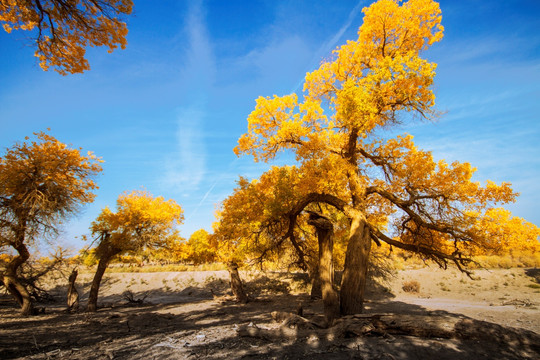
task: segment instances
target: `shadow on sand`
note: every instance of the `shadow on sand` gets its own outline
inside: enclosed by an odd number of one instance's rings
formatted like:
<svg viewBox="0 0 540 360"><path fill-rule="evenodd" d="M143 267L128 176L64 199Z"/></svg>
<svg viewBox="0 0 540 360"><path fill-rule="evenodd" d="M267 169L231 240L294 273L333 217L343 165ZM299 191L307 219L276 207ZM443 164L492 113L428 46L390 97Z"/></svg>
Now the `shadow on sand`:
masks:
<svg viewBox="0 0 540 360"><path fill-rule="evenodd" d="M4 300L0 301L0 358L7 359L22 357L33 359L59 358L66 359L182 359L186 358L225 359L401 359L479 359L486 358L525 359L539 357L539 353L524 352L522 344L504 342L497 338L486 340L420 338L412 336L321 337L314 332L293 340L289 337L274 339L239 337L236 332L239 325L248 325L263 327L276 326L271 320L271 311L295 312L299 304L303 305L305 317L314 318L323 313L321 300L313 301L306 295L290 295L285 285L265 280L252 286L267 284L284 291L268 295L260 295L256 300L244 305L233 302L214 299L212 293L219 289L224 290L222 281L217 280L200 286L191 286L177 292L154 290L147 294L149 299L164 299L168 300L158 304L144 303L139 306L118 302L112 306L99 309L96 313L66 314L61 305L48 307L44 315L21 318L14 303ZM428 311L420 306L392 300L394 296L383 287L373 290L367 292L366 314L387 313L417 315L441 315L463 319L463 315L440 311ZM111 296L101 299L104 303L117 301ZM135 299L144 294L134 293ZM61 287L56 289L60 293L65 290ZM540 350L540 344L533 345Z"/></svg>

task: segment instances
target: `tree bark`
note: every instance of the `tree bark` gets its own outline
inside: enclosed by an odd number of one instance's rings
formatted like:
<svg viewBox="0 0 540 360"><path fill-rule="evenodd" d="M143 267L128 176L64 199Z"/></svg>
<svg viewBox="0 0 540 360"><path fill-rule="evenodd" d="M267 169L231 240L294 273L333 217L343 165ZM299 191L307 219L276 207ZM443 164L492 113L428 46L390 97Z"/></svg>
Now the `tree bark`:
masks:
<svg viewBox="0 0 540 360"><path fill-rule="evenodd" d="M3 275L3 282L6 288L21 307L21 315L30 315L34 313L34 309L30 294L23 284L22 284L17 277L17 271L23 263L24 264L30 256L28 250L24 244L23 241L19 240L17 245L13 245L19 254L13 258L7 265L5 273Z"/></svg>
<svg viewBox="0 0 540 360"><path fill-rule="evenodd" d="M316 260L318 261L310 267L309 273L311 285L310 298L315 300L316 299L321 299L322 297L322 291L319 270L319 263L318 265L319 259ZM319 254L319 258L320 258L320 252Z"/></svg>
<svg viewBox="0 0 540 360"><path fill-rule="evenodd" d="M315 213L310 213L310 217L308 223L316 228L319 248L319 277L321 286L324 310L325 319L328 326L332 326L335 319L339 317L339 297L334 287L333 280L333 225L327 218Z"/></svg>
<svg viewBox="0 0 540 360"><path fill-rule="evenodd" d="M245 292L242 281L239 275L237 263L232 261L227 264L228 265L228 269L230 276L230 283L232 292L238 302L243 303L248 303L248 297Z"/></svg>
<svg viewBox="0 0 540 360"><path fill-rule="evenodd" d="M73 269L72 273L70 274L68 287L67 300L67 306L68 306L67 310L68 312L73 311L78 311L79 307L79 294L76 288L75 283L78 273L76 269Z"/></svg>
<svg viewBox="0 0 540 360"><path fill-rule="evenodd" d="M362 313L365 287L371 247L371 241L370 232L363 214L358 214L352 217L349 240L347 248L340 294L340 309L341 315L350 315Z"/></svg>
<svg viewBox="0 0 540 360"><path fill-rule="evenodd" d="M113 255L103 256L99 261L97 269L94 277L92 283L88 300L87 311L90 312L95 312L97 309L97 302L99 289L102 278Z"/></svg>

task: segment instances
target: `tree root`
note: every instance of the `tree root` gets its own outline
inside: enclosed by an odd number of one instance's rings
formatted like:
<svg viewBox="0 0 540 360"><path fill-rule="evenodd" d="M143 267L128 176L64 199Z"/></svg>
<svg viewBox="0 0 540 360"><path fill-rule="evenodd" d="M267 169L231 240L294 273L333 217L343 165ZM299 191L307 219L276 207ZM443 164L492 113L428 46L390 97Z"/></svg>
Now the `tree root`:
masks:
<svg viewBox="0 0 540 360"><path fill-rule="evenodd" d="M281 323L278 328L266 329L260 328L253 324L241 326L237 329L237 335L244 337L253 337L270 341L283 340L295 340L313 336L330 341L341 338L376 336L393 337L393 335L401 335L425 338L458 339L504 343L514 348L540 353L540 335L528 330L506 327L496 324L464 317L433 315L361 314L343 317L335 322L334 326L326 329L322 328L320 324L292 313L278 312L272 312L274 320Z"/></svg>

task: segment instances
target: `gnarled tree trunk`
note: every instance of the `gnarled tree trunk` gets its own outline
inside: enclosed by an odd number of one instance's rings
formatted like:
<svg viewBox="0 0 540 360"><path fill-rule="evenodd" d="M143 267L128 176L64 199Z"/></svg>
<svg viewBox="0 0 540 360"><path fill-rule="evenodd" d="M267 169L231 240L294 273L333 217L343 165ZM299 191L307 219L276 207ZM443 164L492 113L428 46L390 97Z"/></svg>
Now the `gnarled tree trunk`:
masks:
<svg viewBox="0 0 540 360"><path fill-rule="evenodd" d="M100 258L96 272L94 277L92 283L89 295L87 309L88 312L95 312L97 309L97 302L99 289L102 278L110 261L114 255L110 255L108 256L104 256Z"/></svg>
<svg viewBox="0 0 540 360"><path fill-rule="evenodd" d="M230 276L230 283L232 292L238 302L244 303L248 303L248 297L244 289L242 281L239 275L238 269L238 265L236 262L230 261L227 265Z"/></svg>
<svg viewBox="0 0 540 360"><path fill-rule="evenodd" d="M73 311L78 311L79 307L79 294L76 288L75 283L78 273L77 269L73 269L72 273L70 274L68 287L67 300L67 306L68 306L67 310L68 312Z"/></svg>
<svg viewBox="0 0 540 360"><path fill-rule="evenodd" d="M352 218L351 223L349 240L347 248L340 294L340 309L341 315L349 315L362 313L365 287L371 247L371 241L370 232L363 214L358 214Z"/></svg>
<svg viewBox="0 0 540 360"><path fill-rule="evenodd" d="M333 226L329 219L311 211L308 223L316 228L319 248L319 277L321 286L325 318L328 326L332 326L335 319L339 317L339 298L333 284L334 271L333 266Z"/></svg>
<svg viewBox="0 0 540 360"><path fill-rule="evenodd" d="M19 245L13 245L19 254L13 258L7 265L6 270L3 275L3 282L5 287L21 307L21 315L30 315L34 313L34 310L30 294L23 284L17 279L17 271L23 263L24 264L30 256L28 250L22 241L18 241Z"/></svg>

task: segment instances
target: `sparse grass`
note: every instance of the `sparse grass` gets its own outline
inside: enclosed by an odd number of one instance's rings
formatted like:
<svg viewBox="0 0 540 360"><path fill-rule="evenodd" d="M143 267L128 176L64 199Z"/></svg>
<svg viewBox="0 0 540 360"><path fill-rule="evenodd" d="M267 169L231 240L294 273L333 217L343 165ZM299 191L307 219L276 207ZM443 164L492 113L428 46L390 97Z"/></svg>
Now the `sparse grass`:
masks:
<svg viewBox="0 0 540 360"><path fill-rule="evenodd" d="M418 281L412 280L410 281L404 282L402 288L404 292L419 293L420 289L420 284Z"/></svg>
<svg viewBox="0 0 540 360"><path fill-rule="evenodd" d="M450 292L451 291L444 282L440 282L436 285L439 285L442 291Z"/></svg>
<svg viewBox="0 0 540 360"><path fill-rule="evenodd" d="M540 289L540 284L527 284L526 286L533 289Z"/></svg>

